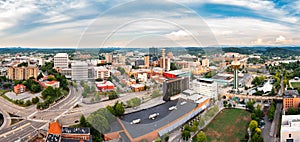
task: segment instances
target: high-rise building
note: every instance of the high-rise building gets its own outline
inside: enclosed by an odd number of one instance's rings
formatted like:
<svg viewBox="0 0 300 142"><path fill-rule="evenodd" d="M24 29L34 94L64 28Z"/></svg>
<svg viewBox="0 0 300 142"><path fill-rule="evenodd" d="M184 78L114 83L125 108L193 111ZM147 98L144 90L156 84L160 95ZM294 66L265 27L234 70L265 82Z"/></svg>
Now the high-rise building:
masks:
<svg viewBox="0 0 300 142"><path fill-rule="evenodd" d="M181 93L185 90L189 89L189 77L180 77L182 78L178 78L167 80L163 83L163 96L164 94L163 100L168 101L169 101L171 97L177 95Z"/></svg>
<svg viewBox="0 0 300 142"><path fill-rule="evenodd" d="M165 49L163 49L161 50L162 58L162 68L165 69L166 69L165 63L166 65L165 60Z"/></svg>
<svg viewBox="0 0 300 142"><path fill-rule="evenodd" d="M144 58L144 63L146 67L149 67L149 63L150 65L149 60L149 55L145 55Z"/></svg>
<svg viewBox="0 0 300 142"><path fill-rule="evenodd" d="M105 59L106 63L112 63L113 59L113 54L111 53L106 53L105 55Z"/></svg>
<svg viewBox="0 0 300 142"><path fill-rule="evenodd" d="M138 66L136 67L143 65L145 65L145 63L143 59L137 59L135 62L135 66Z"/></svg>
<svg viewBox="0 0 300 142"><path fill-rule="evenodd" d="M72 80L87 80L88 78L88 64L84 62L80 62L79 61L72 63L71 68L72 66Z"/></svg>
<svg viewBox="0 0 300 142"><path fill-rule="evenodd" d="M30 78L31 77L37 78L37 74L38 70L36 66L34 65L28 65L27 67L25 66L17 67L19 66L15 65L8 68L8 78L14 80L26 80Z"/></svg>
<svg viewBox="0 0 300 142"><path fill-rule="evenodd" d="M66 53L57 53L54 57L54 67L57 68L68 68L68 54Z"/></svg>
<svg viewBox="0 0 300 142"><path fill-rule="evenodd" d="M100 66L98 67L94 67L94 75L95 79L102 78L100 79L105 79L109 77L110 77L110 72L106 67Z"/></svg>
<svg viewBox="0 0 300 142"><path fill-rule="evenodd" d="M202 66L207 67L209 67L209 58L208 60L206 56L203 56L202 59Z"/></svg>
<svg viewBox="0 0 300 142"><path fill-rule="evenodd" d="M158 48L154 47L150 47L152 48L149 48L149 55L152 56L158 56Z"/></svg>
<svg viewBox="0 0 300 142"><path fill-rule="evenodd" d="M160 67L167 71L169 71L171 66L171 62L170 58L161 58L160 63Z"/></svg>

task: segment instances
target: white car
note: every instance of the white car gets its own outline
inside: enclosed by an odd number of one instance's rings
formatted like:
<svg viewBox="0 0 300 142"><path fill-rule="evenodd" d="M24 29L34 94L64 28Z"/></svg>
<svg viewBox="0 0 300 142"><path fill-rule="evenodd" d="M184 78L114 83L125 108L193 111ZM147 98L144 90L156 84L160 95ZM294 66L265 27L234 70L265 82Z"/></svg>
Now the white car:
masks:
<svg viewBox="0 0 300 142"><path fill-rule="evenodd" d="M141 119L137 119L133 120L130 124L137 124L141 122Z"/></svg>
<svg viewBox="0 0 300 142"><path fill-rule="evenodd" d="M187 103L186 101L182 102L181 101L180 105L183 105Z"/></svg>
<svg viewBox="0 0 300 142"><path fill-rule="evenodd" d="M159 117L159 113L154 113L150 115L149 114L149 119L155 119L158 115Z"/></svg>
<svg viewBox="0 0 300 142"><path fill-rule="evenodd" d="M175 106L171 106L170 108L169 106L169 111L171 111L177 109L177 107Z"/></svg>

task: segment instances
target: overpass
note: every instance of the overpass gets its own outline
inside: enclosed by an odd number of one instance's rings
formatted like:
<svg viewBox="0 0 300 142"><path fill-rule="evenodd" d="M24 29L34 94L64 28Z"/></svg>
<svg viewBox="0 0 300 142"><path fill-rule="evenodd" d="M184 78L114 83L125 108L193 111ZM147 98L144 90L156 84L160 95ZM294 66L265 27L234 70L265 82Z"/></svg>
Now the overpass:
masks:
<svg viewBox="0 0 300 142"><path fill-rule="evenodd" d="M281 96L256 96L250 95L238 94L234 94L229 93L225 94L222 94L222 98L224 96L226 96L226 98L232 98L237 97L241 99L247 99L262 100L281 100L284 98Z"/></svg>

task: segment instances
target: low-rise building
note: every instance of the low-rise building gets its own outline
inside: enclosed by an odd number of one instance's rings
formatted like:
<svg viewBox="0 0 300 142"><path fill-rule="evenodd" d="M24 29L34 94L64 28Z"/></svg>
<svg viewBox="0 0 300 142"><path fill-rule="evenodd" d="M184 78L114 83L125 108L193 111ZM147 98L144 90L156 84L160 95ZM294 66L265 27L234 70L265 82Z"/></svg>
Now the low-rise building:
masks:
<svg viewBox="0 0 300 142"><path fill-rule="evenodd" d="M46 89L49 85L50 86L54 88L59 88L60 86L60 82L55 80L51 81L44 82L45 87Z"/></svg>
<svg viewBox="0 0 300 142"><path fill-rule="evenodd" d="M144 91L145 89L145 85L141 84L132 84L131 87L134 92Z"/></svg>
<svg viewBox="0 0 300 142"><path fill-rule="evenodd" d="M112 82L108 81L103 81L101 82L95 82L96 86L100 92L105 92L114 90L115 86Z"/></svg>
<svg viewBox="0 0 300 142"><path fill-rule="evenodd" d="M17 94L22 93L26 91L26 86L22 84L16 84L18 85L14 86L14 92Z"/></svg>
<svg viewBox="0 0 300 142"><path fill-rule="evenodd" d="M296 142L300 141L300 115L282 115L281 129L280 136L280 142Z"/></svg>
<svg viewBox="0 0 300 142"><path fill-rule="evenodd" d="M62 127L62 126L59 122L55 121L50 123L48 129L47 137L46 138L46 142L70 142L68 141L77 142L92 142L92 137L90 133L90 129L88 128L78 128Z"/></svg>
<svg viewBox="0 0 300 142"><path fill-rule="evenodd" d="M284 92L283 101L283 109L286 110L290 108L298 108L298 107L300 103L300 98L299 94L297 90L287 90Z"/></svg>

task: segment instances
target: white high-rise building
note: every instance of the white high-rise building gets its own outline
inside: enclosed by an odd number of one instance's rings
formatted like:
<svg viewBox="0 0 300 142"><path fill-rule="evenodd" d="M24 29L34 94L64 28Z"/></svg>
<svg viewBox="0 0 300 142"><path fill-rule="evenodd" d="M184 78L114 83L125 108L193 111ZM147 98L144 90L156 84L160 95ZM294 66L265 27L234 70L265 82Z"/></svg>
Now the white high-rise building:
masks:
<svg viewBox="0 0 300 142"><path fill-rule="evenodd" d="M68 54L66 53L57 53L54 57L54 67L57 68L68 68Z"/></svg>
<svg viewBox="0 0 300 142"><path fill-rule="evenodd" d="M85 62L81 62L77 61L79 62L75 62L71 64L72 70L72 80L87 80L88 78L88 64Z"/></svg>

